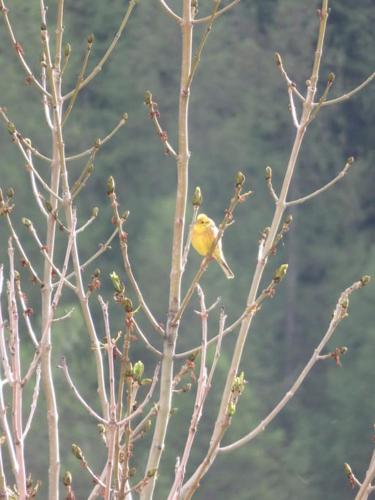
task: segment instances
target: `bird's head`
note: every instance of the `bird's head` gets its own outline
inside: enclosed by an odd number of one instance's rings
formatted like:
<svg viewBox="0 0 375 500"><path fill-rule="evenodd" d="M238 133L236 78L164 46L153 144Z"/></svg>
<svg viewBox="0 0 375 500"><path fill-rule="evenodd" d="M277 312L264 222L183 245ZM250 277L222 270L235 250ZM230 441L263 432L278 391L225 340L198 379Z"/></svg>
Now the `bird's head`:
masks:
<svg viewBox="0 0 375 500"><path fill-rule="evenodd" d="M198 215L196 221L196 226L203 228L214 226L214 224L213 220L209 218L206 214L201 213L201 214Z"/></svg>

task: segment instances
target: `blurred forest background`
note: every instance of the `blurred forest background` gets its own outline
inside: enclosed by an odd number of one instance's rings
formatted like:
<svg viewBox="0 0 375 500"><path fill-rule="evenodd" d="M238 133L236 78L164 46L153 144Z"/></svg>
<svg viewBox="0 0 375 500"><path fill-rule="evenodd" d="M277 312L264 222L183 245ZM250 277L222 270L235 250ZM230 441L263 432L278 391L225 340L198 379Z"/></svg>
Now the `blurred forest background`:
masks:
<svg viewBox="0 0 375 500"><path fill-rule="evenodd" d="M321 3L308 0L243 0L240 5L216 21L192 88L190 121L191 129L190 193L200 184L204 198L202 210L219 222L232 192L233 179L238 170L244 171L255 195L236 211L236 223L227 231L224 240L225 255L237 278L229 283L217 265L211 265L202 282L209 305L220 294L230 321L237 318L243 309L256 258L259 233L269 223L274 208L263 178L266 165L273 166L275 188L280 186L294 134L286 87L275 65L274 51L280 52L290 76L303 91L312 65L318 20L315 12ZM323 195L293 210L294 223L276 257L269 263L265 286L279 263L287 262L290 269L275 298L266 302L255 320L242 365L248 383L225 442L238 438L259 422L284 394L324 333L340 291L364 274L375 275L374 134L375 91L372 84L343 105L324 108L307 132L292 189L293 198L307 194L333 178L352 154L357 160L347 177ZM79 200L78 212L82 222L88 218L94 205L101 209L97 222L81 235L82 259L89 257L112 231L105 181L112 174L116 179L122 208L131 212L128 224L130 258L149 305L161 322L166 318L176 171L174 159L165 156L143 102L144 90L150 90L159 105L162 125L168 132L172 144L176 144L180 54L180 28L161 11L157 1L140 1L112 58L93 83L81 92L66 130L65 142L68 155L85 149L113 128L123 112L129 113L129 123L97 155L95 171ZM341 467L347 460L359 476L365 472L372 446L371 437L374 414L374 285L352 296L349 318L339 327L329 348L345 345L349 348L341 369L329 360L318 365L288 407L252 445L219 458L197 492L196 498L283 500L352 499L353 494ZM55 370L61 426L62 470L71 469L77 498L86 498L92 482L69 450L76 441L95 470L100 472L106 451L92 418L80 408L57 367L60 356L65 355L80 391L98 409L94 361L75 297L66 289L60 312L75 305L73 317L55 325L53 332ZM337 75L330 97L338 96L359 84L375 69L374 33L375 17L374 0L333 0L321 76L320 93L331 70ZM65 80L65 93L75 85L88 34L95 33L91 65L104 53L126 8L127 1L111 0L106 2L79 0L66 3L64 42L71 42L73 50ZM27 85L2 23L0 27L0 105L7 107L10 120L45 153L50 153L50 138L36 89ZM19 155L4 125L0 130L0 187L14 187L16 192L13 220L34 262L41 262L40 254L20 221L25 215L38 226L40 216L30 196L29 178ZM155 498L164 499L173 478L175 459L181 453L195 391L175 396L176 415L172 419ZM10 14L19 40L36 75L39 67L39 1L8 0ZM204 455L236 333L226 338L216 380L203 419L188 472ZM42 404L32 434L26 443L31 473L36 478L46 478L47 455L46 418ZM125 277L117 241L86 273L87 284L95 267L102 270L102 296L111 300L110 271ZM200 323L192 309L198 305L195 298L181 328L178 352L200 344ZM148 377L152 374L155 360L140 342L134 345L132 360L143 359ZM149 436L137 442L133 463L142 478ZM0 219L0 261L6 262L7 225ZM185 290L201 259L192 253L184 283ZM39 292L26 284L31 306L38 312ZM111 323L114 332L121 327L119 311L111 304ZM138 314L140 321L156 347L162 342ZM211 313L210 336L217 333L218 311ZM71 162L70 179L78 177L83 163ZM211 2L200 0L200 15L210 14ZM50 2L48 16L50 24L54 21L55 2ZM48 178L48 165L40 163L40 172ZM47 498L47 484L43 484L40 498ZM96 322L102 322L99 308L95 305ZM175 0L171 4L179 13L181 1ZM25 333L25 360L30 353Z"/></svg>

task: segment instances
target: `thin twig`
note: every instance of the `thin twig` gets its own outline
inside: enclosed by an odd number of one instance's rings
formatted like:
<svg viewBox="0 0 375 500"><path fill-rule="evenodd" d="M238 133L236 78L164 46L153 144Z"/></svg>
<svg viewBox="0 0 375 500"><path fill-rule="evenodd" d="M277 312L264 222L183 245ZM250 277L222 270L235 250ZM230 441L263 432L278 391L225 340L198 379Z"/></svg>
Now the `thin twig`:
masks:
<svg viewBox="0 0 375 500"><path fill-rule="evenodd" d="M14 228L10 217L8 212L6 216L8 226L10 230L12 236L15 242L19 252L21 254L22 260L22 265L29 268L33 280L36 280L38 284L42 285L43 283L31 263L30 260L24 250L17 233L16 232Z"/></svg>
<svg viewBox="0 0 375 500"><path fill-rule="evenodd" d="M66 162L79 159L89 155L92 155L95 150L102 147L105 144L112 139L112 138L118 131L121 128L127 123L128 117L127 113L124 113L119 121L111 131L102 139L97 139L94 144L94 145L87 149L79 153L66 157Z"/></svg>
<svg viewBox="0 0 375 500"><path fill-rule="evenodd" d="M206 27L202 35L200 42L192 60L192 64L191 69L186 85L186 90L189 91L190 87L199 65L201 59L201 55L204 47L207 41L209 35L212 30L213 24L217 15L218 10L221 2L221 0L214 0L214 3L211 15Z"/></svg>
<svg viewBox="0 0 375 500"><path fill-rule="evenodd" d="M375 72L373 72L369 77L358 86L351 91L337 98L325 101L322 105L322 107L340 103L345 101L349 99L358 92L360 91L370 83L375 77Z"/></svg>
<svg viewBox="0 0 375 500"><path fill-rule="evenodd" d="M93 37L91 34L87 41L85 54L84 57L81 69L78 76L76 86L74 90L71 98L67 108L62 119L61 127L64 126L73 108L79 93L82 87L81 87L87 67L93 44Z"/></svg>
<svg viewBox="0 0 375 500"><path fill-rule="evenodd" d="M344 167L337 175L337 176L325 185L317 190L305 196L298 199L286 202L286 206L288 207L296 205L301 204L315 197L332 187L332 186L346 175L353 163L354 159L351 157L347 161Z"/></svg>
<svg viewBox="0 0 375 500"><path fill-rule="evenodd" d="M103 424L107 423L106 419L103 418L96 412L91 407L85 400L81 395L75 385L70 375L66 361L67 360L63 357L60 362L58 366L63 372L68 384L76 397L81 404L87 411L90 415L94 417L97 421Z"/></svg>
<svg viewBox="0 0 375 500"><path fill-rule="evenodd" d="M180 24L181 24L182 20L182 18L175 13L169 6L165 0L159 0L160 4L167 14L175 21Z"/></svg>
<svg viewBox="0 0 375 500"><path fill-rule="evenodd" d="M147 349L155 354L159 357L162 357L162 353L151 344L148 340L146 336L141 329L138 323L136 322L134 318L133 319L133 323L136 329L139 336L145 344L146 348Z"/></svg>
<svg viewBox="0 0 375 500"><path fill-rule="evenodd" d="M34 417L37 406L38 398L39 397L40 383L41 373L40 364L37 368L36 373L36 378L30 408L30 412L25 426L23 432L23 439L25 439L28 433L31 428L32 421Z"/></svg>
<svg viewBox="0 0 375 500"><path fill-rule="evenodd" d="M299 125L299 121L298 121L296 109L294 101L294 95L293 97L294 92L293 87L295 85L291 84L288 87L288 92L290 107L290 109L293 121L294 126L298 129Z"/></svg>
<svg viewBox="0 0 375 500"><path fill-rule="evenodd" d="M153 101L151 92L146 90L144 97L144 102L147 107L149 111L149 116L153 123L158 136L163 144L165 149L165 153L177 159L177 154L176 152L170 143L168 139L168 135L166 131L161 127L159 120L160 115L157 102Z"/></svg>
<svg viewBox="0 0 375 500"><path fill-rule="evenodd" d="M228 5L217 11L215 16L217 17L225 13L235 6L240 3L241 0L233 0L233 1L228 4ZM211 18L211 15L201 18L195 19L192 21L194 25L197 24L202 24L210 22Z"/></svg>
<svg viewBox="0 0 375 500"><path fill-rule="evenodd" d="M282 59L280 54L279 53L275 53L275 59L276 65L279 69L287 84L288 88L288 90L291 89L298 97L302 102L305 102L305 98L298 90L295 83L290 79L284 67Z"/></svg>
<svg viewBox="0 0 375 500"><path fill-rule="evenodd" d="M112 41L105 53L98 63L93 69L90 73L82 82L79 89L81 90L83 88L102 70L103 66L107 61L110 57L120 38L126 26L131 14L137 3L137 0L130 0L129 3L128 8ZM74 89L63 96L63 100L66 100L72 97Z"/></svg>
<svg viewBox="0 0 375 500"><path fill-rule="evenodd" d="M23 314L25 321L28 333L35 347L38 347L38 342L33 328L30 319L30 314L32 314L32 310L28 307L26 301L26 297L21 288L21 281L20 277L17 277L15 283L18 296L20 302L22 307Z"/></svg>
<svg viewBox="0 0 375 500"><path fill-rule="evenodd" d="M0 10L3 15L5 22L12 44L16 51L17 57L20 62L26 73L26 81L32 83L41 91L43 95L50 97L50 95L43 87L34 75L31 70L26 61L24 57L24 51L21 45L17 40L14 33L8 14L9 10L4 4L3 0L0 0Z"/></svg>

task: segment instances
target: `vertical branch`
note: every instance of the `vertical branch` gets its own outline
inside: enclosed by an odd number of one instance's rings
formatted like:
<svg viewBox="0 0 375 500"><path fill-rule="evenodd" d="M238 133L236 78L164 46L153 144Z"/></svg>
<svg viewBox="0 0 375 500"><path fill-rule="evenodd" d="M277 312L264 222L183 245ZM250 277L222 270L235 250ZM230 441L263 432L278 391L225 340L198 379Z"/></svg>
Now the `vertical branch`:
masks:
<svg viewBox="0 0 375 500"><path fill-rule="evenodd" d="M18 472L16 479L17 489L21 498L26 498L27 493L26 484L26 473L24 453L24 443L22 417L23 396L20 353L20 343L18 327L18 313L15 288L14 257L14 251L12 243L12 239L10 236L8 244L8 250L10 269L8 296L8 303L11 351L12 355L13 388L12 407L13 436L18 467Z"/></svg>
<svg viewBox="0 0 375 500"><path fill-rule="evenodd" d="M178 132L177 179L177 187L175 213L173 224L173 236L168 318L163 348L163 358L161 374L159 408L152 442L148 459L146 471L151 476L149 481L142 490L140 496L141 500L152 498L158 469L164 446L166 433L171 409L173 373L173 360L179 323L172 321L180 306L182 266L183 238L184 233L188 182L188 169L190 153L189 149L188 124L189 99L190 89L188 85L192 59L192 37L193 33L192 14L192 0L183 0L183 13L181 25L182 35L181 77L180 82Z"/></svg>
<svg viewBox="0 0 375 500"><path fill-rule="evenodd" d="M106 475L104 496L105 500L111 500L111 487L114 465L116 437L116 409L115 386L114 355L114 345L110 333L110 329L108 311L108 304L104 302L101 296L98 297L102 311L104 320L106 337L106 344L108 359L109 383L109 420L107 430L107 438L108 454Z"/></svg>
<svg viewBox="0 0 375 500"><path fill-rule="evenodd" d="M168 500L177 500L180 498L182 485L185 475L186 468L197 431L199 422L201 418L204 404L209 388L206 363L207 349L208 312L206 308L204 295L201 287L197 284L197 288L200 299L200 303L201 309L200 313L202 324L201 360L200 367L200 371L193 414L191 420L189 431L181 461L176 471L175 480L168 497Z"/></svg>
<svg viewBox="0 0 375 500"><path fill-rule="evenodd" d="M43 387L47 408L49 455L49 496L50 500L57 500L59 496L59 482L60 460L58 425L58 413L54 383L52 372L51 361L52 352L51 345L51 324L50 320L52 313L52 275L54 255L56 231L56 220L51 214L58 209L58 200L50 194L51 212L47 221L46 250L49 256L44 258L43 279L44 286L41 290L42 302L42 314L41 329L45 336L45 344L47 348L43 350L41 357L41 371ZM56 139L56 119L54 114L53 118L52 139L52 155L50 185L53 192L58 194L60 183L60 173L61 167L59 159L59 152L58 143ZM42 22L41 39L46 61L49 55L49 42L46 24L46 11L43 0L41 0L41 18ZM55 77L50 67L46 67L50 78L50 85L54 87L51 82ZM58 9L61 9L61 2L59 2Z"/></svg>

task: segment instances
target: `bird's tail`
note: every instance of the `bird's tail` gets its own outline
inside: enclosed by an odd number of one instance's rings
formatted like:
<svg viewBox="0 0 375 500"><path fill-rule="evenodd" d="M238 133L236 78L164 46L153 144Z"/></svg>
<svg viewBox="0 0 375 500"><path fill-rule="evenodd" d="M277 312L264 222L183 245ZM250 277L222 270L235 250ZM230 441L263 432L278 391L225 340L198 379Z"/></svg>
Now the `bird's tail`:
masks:
<svg viewBox="0 0 375 500"><path fill-rule="evenodd" d="M224 258L219 258L221 259L217 259L217 261L220 266L228 279L232 279L234 278L234 274L227 263Z"/></svg>

